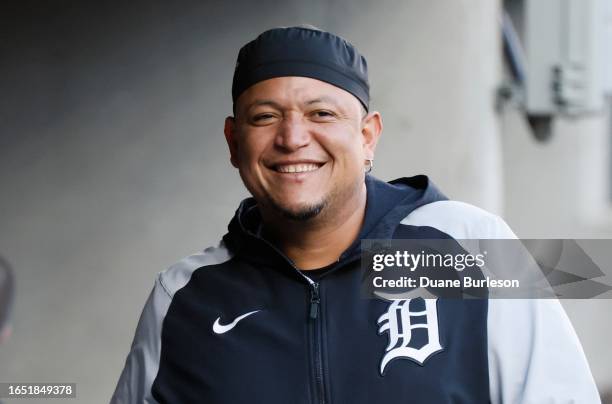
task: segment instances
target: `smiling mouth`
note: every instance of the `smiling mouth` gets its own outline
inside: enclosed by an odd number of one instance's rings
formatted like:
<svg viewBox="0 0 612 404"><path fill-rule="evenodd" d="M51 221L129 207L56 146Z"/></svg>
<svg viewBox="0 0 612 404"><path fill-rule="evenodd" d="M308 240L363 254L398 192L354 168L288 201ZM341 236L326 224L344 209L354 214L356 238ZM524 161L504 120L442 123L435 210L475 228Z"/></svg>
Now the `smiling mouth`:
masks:
<svg viewBox="0 0 612 404"><path fill-rule="evenodd" d="M325 163L302 163L298 164L290 164L276 165L272 168L276 171L280 173L299 173L310 172L318 170Z"/></svg>

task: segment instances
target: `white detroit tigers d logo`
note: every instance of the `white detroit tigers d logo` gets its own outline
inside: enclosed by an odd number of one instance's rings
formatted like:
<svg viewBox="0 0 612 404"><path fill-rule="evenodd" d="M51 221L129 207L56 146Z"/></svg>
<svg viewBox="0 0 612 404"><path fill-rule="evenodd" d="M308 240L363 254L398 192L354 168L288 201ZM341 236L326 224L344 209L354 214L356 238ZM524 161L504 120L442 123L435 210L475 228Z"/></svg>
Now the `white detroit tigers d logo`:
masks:
<svg viewBox="0 0 612 404"><path fill-rule="evenodd" d="M405 358L413 360L421 366L432 355L442 350L439 337L437 309L437 298L431 299L426 299L418 298L416 299L403 299L393 300L386 313L380 316L377 322L380 326L378 331L379 335L386 331L388 332L389 344L381 361L380 368L381 375L384 375L384 371L387 364L394 359L399 358ZM412 337L412 329L422 328L427 330L427 343L419 348L409 347ZM410 301L421 299L425 302L425 307L424 311L410 312ZM425 316L425 323L420 322L413 324L412 318Z"/></svg>

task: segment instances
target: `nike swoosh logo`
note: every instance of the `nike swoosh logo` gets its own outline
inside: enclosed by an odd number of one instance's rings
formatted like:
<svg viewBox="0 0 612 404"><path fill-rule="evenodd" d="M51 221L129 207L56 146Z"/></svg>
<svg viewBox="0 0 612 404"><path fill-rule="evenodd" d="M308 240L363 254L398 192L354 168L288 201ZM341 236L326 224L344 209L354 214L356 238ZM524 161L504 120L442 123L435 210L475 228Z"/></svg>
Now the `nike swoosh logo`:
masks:
<svg viewBox="0 0 612 404"><path fill-rule="evenodd" d="M223 325L219 323L220 317L216 319L213 325L213 332L217 334L223 334L231 330L236 326L238 322L247 317L260 311L261 310L256 310L244 314L236 318L229 324Z"/></svg>

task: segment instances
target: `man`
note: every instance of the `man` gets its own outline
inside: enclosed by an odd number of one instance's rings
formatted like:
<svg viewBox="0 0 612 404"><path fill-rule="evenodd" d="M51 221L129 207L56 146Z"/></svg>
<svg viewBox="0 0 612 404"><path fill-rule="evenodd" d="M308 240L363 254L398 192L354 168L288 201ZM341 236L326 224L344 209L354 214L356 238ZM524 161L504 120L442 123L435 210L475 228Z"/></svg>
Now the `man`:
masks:
<svg viewBox="0 0 612 404"><path fill-rule="evenodd" d="M220 245L186 258L160 274L143 311L126 364L111 402L116 403L435 403L492 403L599 402L596 390L579 342L557 301L416 299L404 300L365 299L361 295L360 240L403 238L514 238L504 221L471 205L447 200L424 175L385 183L369 175L382 128L381 114L370 110L366 59L349 43L333 34L308 27L291 27L268 30L240 49L233 82L234 116L226 118L225 133L232 162L252 196L241 203ZM425 317L425 323L397 325L399 313Z"/></svg>

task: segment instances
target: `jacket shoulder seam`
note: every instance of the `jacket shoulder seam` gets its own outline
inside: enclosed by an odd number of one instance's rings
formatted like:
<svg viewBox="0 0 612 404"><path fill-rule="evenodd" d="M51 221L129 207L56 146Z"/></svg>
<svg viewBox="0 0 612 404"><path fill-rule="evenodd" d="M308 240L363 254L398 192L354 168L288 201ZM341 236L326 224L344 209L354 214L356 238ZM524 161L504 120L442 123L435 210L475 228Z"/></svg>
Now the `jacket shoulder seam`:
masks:
<svg viewBox="0 0 612 404"><path fill-rule="evenodd" d="M228 261L234 256L224 245L222 241L217 247L209 247L197 253L185 257L172 265L165 270L159 273L159 277L160 283L166 294L171 298L181 289L186 286L194 272L202 268L218 265Z"/></svg>

